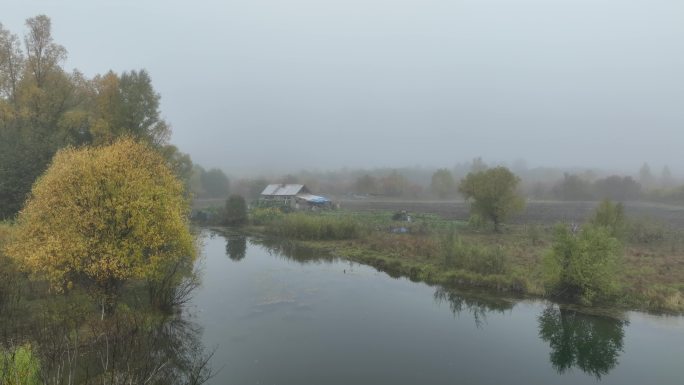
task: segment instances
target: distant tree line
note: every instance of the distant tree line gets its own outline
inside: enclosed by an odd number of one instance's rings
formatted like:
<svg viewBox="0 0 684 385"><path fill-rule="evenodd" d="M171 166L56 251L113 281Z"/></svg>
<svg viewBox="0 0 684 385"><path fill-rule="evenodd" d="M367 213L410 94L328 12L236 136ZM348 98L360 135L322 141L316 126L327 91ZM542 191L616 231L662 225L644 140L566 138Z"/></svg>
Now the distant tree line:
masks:
<svg viewBox="0 0 684 385"><path fill-rule="evenodd" d="M299 183L307 185L312 191L337 196L359 196L413 199L462 199L463 195L458 190L458 184L469 174L501 166L501 164L487 164L482 158L478 157L469 162L461 163L451 168L417 168L345 169L321 172L305 171L273 178L258 177L241 179L231 186L231 192L241 195L251 200L256 199L263 187L270 183ZM599 201L605 199L619 201L642 200L675 203L684 203L684 186L681 181L674 177L668 167L664 166L660 175L652 175L647 163L632 176L606 173L599 170L565 170L558 168L528 168L524 160L516 160L508 169L521 179L516 189L527 199L573 201Z"/></svg>

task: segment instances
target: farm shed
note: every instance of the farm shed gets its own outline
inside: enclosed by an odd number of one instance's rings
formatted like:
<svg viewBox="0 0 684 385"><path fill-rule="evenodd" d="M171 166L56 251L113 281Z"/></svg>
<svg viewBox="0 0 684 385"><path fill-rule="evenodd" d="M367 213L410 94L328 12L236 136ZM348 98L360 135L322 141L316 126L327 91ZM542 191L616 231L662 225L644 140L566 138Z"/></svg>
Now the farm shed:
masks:
<svg viewBox="0 0 684 385"><path fill-rule="evenodd" d="M305 186L301 184L270 184L261 192L261 200L271 203L277 203L283 205L289 206L295 209L319 207L330 207L331 201L324 197L311 194L310 190Z"/></svg>

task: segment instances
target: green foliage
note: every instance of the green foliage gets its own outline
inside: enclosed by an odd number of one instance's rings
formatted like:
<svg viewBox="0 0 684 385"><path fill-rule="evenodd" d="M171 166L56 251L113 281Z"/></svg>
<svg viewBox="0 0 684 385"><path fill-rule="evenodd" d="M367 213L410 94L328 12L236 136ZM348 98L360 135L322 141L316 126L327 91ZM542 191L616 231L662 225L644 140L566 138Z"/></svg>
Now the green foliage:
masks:
<svg viewBox="0 0 684 385"><path fill-rule="evenodd" d="M505 167L497 167L474 173L470 173L463 179L459 185L459 192L463 195L465 199L471 201L471 211L492 222L498 232L501 223L511 215L524 209L524 200L516 191L520 179Z"/></svg>
<svg viewBox="0 0 684 385"><path fill-rule="evenodd" d="M331 240L352 239L360 237L363 232L363 228L362 224L350 216L318 215L298 212L285 215L274 221L268 226L267 231L272 235L285 238L303 240Z"/></svg>
<svg viewBox="0 0 684 385"><path fill-rule="evenodd" d="M238 195L231 195L226 202L225 210L224 215L224 224L231 226L240 226L246 224L248 219L247 212L247 205L245 200L242 196Z"/></svg>
<svg viewBox="0 0 684 385"><path fill-rule="evenodd" d="M617 175L612 175L594 182L593 187L596 198L601 199L626 200L631 200L638 199L641 195L641 185L629 176L622 177Z"/></svg>
<svg viewBox="0 0 684 385"><path fill-rule="evenodd" d="M182 182L183 180L186 196L189 196L191 192L191 180L193 172L193 163L189 155L182 152L174 145L164 145L158 149L161 154L167 161L169 167Z"/></svg>
<svg viewBox="0 0 684 385"><path fill-rule="evenodd" d="M133 278L155 282L167 279L169 269L174 270L180 264L191 263L195 255L194 239L189 231L187 217L189 209L187 200L183 197L183 186L168 167L164 159L148 146L129 139L123 139L110 146L60 150L50 167L33 188L31 197L19 216L14 234L5 251L35 277L49 281L56 290L62 290L79 283L94 287L109 298L117 292L123 282Z"/></svg>
<svg viewBox="0 0 684 385"><path fill-rule="evenodd" d="M437 195L440 199L444 199L452 197L456 192L456 184L453 177L451 173L448 169L439 169L432 175L430 188L432 192Z"/></svg>
<svg viewBox="0 0 684 385"><path fill-rule="evenodd" d="M0 315L8 313L13 306L18 302L20 293L19 286L19 281L20 273L17 266L12 259L4 255L2 250L5 244L9 241L11 229L11 225L0 222Z"/></svg>
<svg viewBox="0 0 684 385"><path fill-rule="evenodd" d="M200 178L204 192L206 197L214 198L227 196L230 186L229 179L222 170L214 168L202 173Z"/></svg>
<svg viewBox="0 0 684 385"><path fill-rule="evenodd" d="M584 201L593 199L593 195L591 183L585 179L577 175L565 173L562 181L561 181L554 186L552 191L554 196L559 199L566 201Z"/></svg>
<svg viewBox="0 0 684 385"><path fill-rule="evenodd" d="M251 210L250 217L252 224L257 225L266 225L280 218L284 215L282 211L276 207L259 207Z"/></svg>
<svg viewBox="0 0 684 385"><path fill-rule="evenodd" d="M47 168L54 154L63 147L92 144L103 145L112 143L123 136L132 137L161 150L165 146L170 134L169 126L160 117L159 96L153 89L149 75L144 71L125 72L120 75L111 72L88 79L78 72L68 73L61 67L66 58L66 49L53 41L50 18L40 15L26 20L27 31L24 51L17 37L0 26L0 219L14 217L28 196L32 185ZM169 148L164 151L170 164L181 178L187 172L189 158Z"/></svg>
<svg viewBox="0 0 684 385"><path fill-rule="evenodd" d="M151 79L145 70L124 72L120 76L111 71L102 76L98 75L92 80L96 90L90 113L89 135L93 144L107 144L111 143L121 136L128 136L155 146L160 146L166 143L170 134L169 128L166 122L160 118L159 104L160 98L152 86Z"/></svg>
<svg viewBox="0 0 684 385"><path fill-rule="evenodd" d="M249 201L255 200L259 198L260 194L263 190L269 183L269 181L265 179L260 178L256 179L240 179L235 181L235 183L231 183L231 191L236 194L240 195L244 197Z"/></svg>
<svg viewBox="0 0 684 385"><path fill-rule="evenodd" d="M590 223L595 226L605 227L609 230L610 236L621 239L625 236L625 234L627 223L622 203L614 203L609 200L603 200L595 211L594 216L590 219Z"/></svg>
<svg viewBox="0 0 684 385"><path fill-rule="evenodd" d="M535 224L528 224L530 225L525 225L524 230L525 237L529 241L532 246L536 246L541 244L543 240L544 236L544 229L541 225Z"/></svg>
<svg viewBox="0 0 684 385"><path fill-rule="evenodd" d="M612 236L610 228L588 225L583 227L579 234L574 234L566 225L559 225L556 230L553 246L544 259L544 275L549 294L553 296L587 304L591 304L598 300L603 300L616 293L618 286L618 270L621 257L621 247L619 241Z"/></svg>
<svg viewBox="0 0 684 385"><path fill-rule="evenodd" d="M228 178L222 170L214 168L207 171L198 165L195 165L189 173L189 183L191 191L196 198L222 198L228 196L230 186L230 182Z"/></svg>
<svg viewBox="0 0 684 385"><path fill-rule="evenodd" d="M440 250L444 257L446 267L459 268L482 274L506 274L509 270L510 264L503 247L497 245L493 246L466 243L456 235L453 230L447 232L441 237L440 244Z"/></svg>
<svg viewBox="0 0 684 385"><path fill-rule="evenodd" d="M36 385L41 384L40 375L40 363L37 357L33 354L33 350L31 344L25 344L11 351L3 352L0 348L0 383L7 385Z"/></svg>

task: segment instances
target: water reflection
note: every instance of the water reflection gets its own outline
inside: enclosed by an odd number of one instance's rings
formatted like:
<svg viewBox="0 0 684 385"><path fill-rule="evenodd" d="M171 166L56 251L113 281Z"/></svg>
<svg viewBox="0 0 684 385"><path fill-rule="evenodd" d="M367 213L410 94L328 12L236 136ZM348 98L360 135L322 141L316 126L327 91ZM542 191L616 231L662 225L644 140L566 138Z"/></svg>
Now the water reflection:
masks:
<svg viewBox="0 0 684 385"><path fill-rule="evenodd" d="M30 353L27 359L37 363L39 377L47 384L86 384L95 383L118 384L203 384L213 375L208 364L212 354L207 354L201 342L202 328L180 315L163 315L143 309L132 309L120 308L113 314L103 319L72 313L77 307L70 305L63 308L69 312L56 312L52 309L43 309L31 318L22 320L26 325L22 329L29 334L13 334L0 341L0 357L11 358L18 349L29 349ZM14 383L0 372L0 383ZM21 363L4 362L5 367L12 367Z"/></svg>
<svg viewBox="0 0 684 385"><path fill-rule="evenodd" d="M551 305L546 308L538 318L540 338L548 343L551 348L550 361L554 368L561 374L574 367L594 376L598 379L607 374L617 366L619 356L623 349L624 327L628 325L628 321L609 317L584 314L574 310L566 309L556 305Z"/></svg>
<svg viewBox="0 0 684 385"><path fill-rule="evenodd" d="M331 262L336 261L338 258L332 256L325 252L307 247L297 242L284 240L263 238L251 238L250 243L261 246L272 256L282 258L304 264L310 263Z"/></svg>
<svg viewBox="0 0 684 385"><path fill-rule="evenodd" d="M226 237L226 253L231 260L235 261L239 261L245 258L246 254L247 246L247 240L246 236L242 235L233 235L235 236Z"/></svg>
<svg viewBox="0 0 684 385"><path fill-rule="evenodd" d="M192 316L180 305L186 302L196 287L195 272L191 271L190 276L178 277L164 292L172 296L175 304L172 309L161 310L153 305L148 295L148 288L138 282L127 285L118 303L111 314L100 313L85 290L77 289L62 295L48 293L40 282L27 285L27 294L8 311L0 314L0 384L15 383L76 384L186 384L191 385L205 383L213 374L208 364L212 355L206 352L201 340L202 329L190 320ZM36 369L29 379L5 378L21 372L28 361Z"/></svg>
<svg viewBox="0 0 684 385"><path fill-rule="evenodd" d="M503 313L508 310L512 309L514 304L503 299L493 298L472 293L465 294L454 289L448 289L440 287L435 291L434 296L435 301L439 304L446 302L454 316L458 316L464 311L470 313L474 320L476 327L481 328L486 322L487 314L492 312Z"/></svg>

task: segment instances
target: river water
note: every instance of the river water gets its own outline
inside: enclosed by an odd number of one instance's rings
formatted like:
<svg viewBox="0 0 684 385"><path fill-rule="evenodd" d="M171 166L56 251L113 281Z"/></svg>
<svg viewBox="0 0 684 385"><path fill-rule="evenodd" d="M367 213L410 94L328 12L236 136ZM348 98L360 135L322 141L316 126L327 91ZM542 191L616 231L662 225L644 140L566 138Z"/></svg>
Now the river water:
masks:
<svg viewBox="0 0 684 385"><path fill-rule="evenodd" d="M196 292L189 311L203 330L202 338L206 349L215 351L210 364L217 374L209 383L216 384L619 384L684 384L684 317L652 316L633 312L604 316L590 315L540 301L518 301L438 288L400 278L393 278L371 267L334 259L291 246L245 238L239 235L222 235L206 231L203 236L203 285Z"/></svg>

